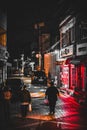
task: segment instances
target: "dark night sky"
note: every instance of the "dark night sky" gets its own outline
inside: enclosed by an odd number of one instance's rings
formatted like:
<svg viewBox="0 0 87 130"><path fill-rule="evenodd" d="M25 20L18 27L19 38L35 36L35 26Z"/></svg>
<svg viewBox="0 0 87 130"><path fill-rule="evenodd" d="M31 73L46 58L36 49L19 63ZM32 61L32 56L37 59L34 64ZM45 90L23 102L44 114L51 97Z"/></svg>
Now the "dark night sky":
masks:
<svg viewBox="0 0 87 130"><path fill-rule="evenodd" d="M53 28L55 28L55 25L52 25L55 18L55 13L58 9L57 5L60 3L58 2L63 0L57 0L55 1L32 1L30 4L29 2L23 3L17 3L19 4L13 3L13 5L9 8L7 8L8 18L8 40L7 44L8 46L8 50L10 53L11 57L17 57L23 52L27 54L29 56L31 54L31 50L30 48L32 43L34 39L34 24L37 23L44 21L47 27L48 26L49 26L49 30L52 31L53 31Z"/></svg>
<svg viewBox="0 0 87 130"><path fill-rule="evenodd" d="M7 28L8 26L7 33L7 47L10 54L10 58L18 58L21 53L23 52L28 56L30 56L31 52L31 50L30 48L32 43L34 39L34 24L40 22L44 21L46 26L48 27L48 31L53 33L57 33L56 32L58 25L58 21L59 23L63 14L64 14L68 7L72 7L74 10L79 11L83 10L85 5L84 0L48 0L40 1L42 0L34 0L30 1L26 1L20 2L19 3L16 1L11 1L10 6L9 4L5 5L7 9Z"/></svg>

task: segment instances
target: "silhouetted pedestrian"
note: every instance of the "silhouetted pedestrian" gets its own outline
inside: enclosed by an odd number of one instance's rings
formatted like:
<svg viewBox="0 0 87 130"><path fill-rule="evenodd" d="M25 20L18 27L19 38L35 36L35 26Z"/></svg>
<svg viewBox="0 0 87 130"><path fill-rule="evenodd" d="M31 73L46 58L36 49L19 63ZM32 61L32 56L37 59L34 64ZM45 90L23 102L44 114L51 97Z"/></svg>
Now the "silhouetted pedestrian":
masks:
<svg viewBox="0 0 87 130"><path fill-rule="evenodd" d="M24 85L23 90L21 90L21 111L22 117L25 117L26 116L28 111L29 103L31 103L31 99L30 92L25 88L28 86Z"/></svg>
<svg viewBox="0 0 87 130"><path fill-rule="evenodd" d="M7 121L9 121L10 117L10 103L12 95L11 89L7 86L4 86L2 90L2 102L4 115L4 119Z"/></svg>
<svg viewBox="0 0 87 130"><path fill-rule="evenodd" d="M50 114L54 114L55 112L55 107L57 99L58 99L59 93L58 89L54 86L54 82L49 82L50 85L47 89L45 93L45 97L47 97L49 102L49 108Z"/></svg>

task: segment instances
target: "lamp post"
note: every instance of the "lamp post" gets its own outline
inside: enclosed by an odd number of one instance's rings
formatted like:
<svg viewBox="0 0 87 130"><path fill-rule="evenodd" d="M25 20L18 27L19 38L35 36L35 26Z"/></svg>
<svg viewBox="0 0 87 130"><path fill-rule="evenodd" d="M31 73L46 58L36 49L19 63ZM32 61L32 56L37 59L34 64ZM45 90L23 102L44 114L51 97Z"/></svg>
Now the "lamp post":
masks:
<svg viewBox="0 0 87 130"><path fill-rule="evenodd" d="M38 38L39 46L39 66L42 70L42 32L41 31L42 27L46 26L45 25L44 22L40 22L40 23L35 24L34 28L38 30L38 36L39 40Z"/></svg>
<svg viewBox="0 0 87 130"><path fill-rule="evenodd" d="M24 54L21 54L21 58L22 64L22 68L21 71L23 75L24 73L24 63L25 65L24 58Z"/></svg>

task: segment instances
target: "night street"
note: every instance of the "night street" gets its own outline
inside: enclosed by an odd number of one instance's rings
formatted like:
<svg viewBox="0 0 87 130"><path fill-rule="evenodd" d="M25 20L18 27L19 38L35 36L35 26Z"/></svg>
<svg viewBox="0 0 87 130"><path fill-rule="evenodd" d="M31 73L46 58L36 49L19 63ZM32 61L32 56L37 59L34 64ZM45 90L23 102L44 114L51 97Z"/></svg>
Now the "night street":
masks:
<svg viewBox="0 0 87 130"><path fill-rule="evenodd" d="M26 2L10 1L10 5L8 2L2 1L0 5L0 130L87 130L87 7L86 1L80 0L59 0L51 1L30 1ZM44 103L47 96L48 104ZM31 111L29 108L30 104L32 106ZM58 100L56 99L58 95Z"/></svg>
<svg viewBox="0 0 87 130"><path fill-rule="evenodd" d="M53 129L58 130L58 127L61 127L61 129L66 130L80 130L87 129L87 125L86 122L87 116L86 111L87 107L79 104L76 102L74 98L69 96L70 95L65 95L60 93L60 96L57 102L56 107L56 112L54 116L52 114L51 116L47 113L49 113L49 108L43 103L43 99L45 98L32 98L32 112L28 112L28 114L26 118L22 118L20 112L20 108L19 104L11 104L11 115L10 128L8 127L8 130L41 130L46 129L44 130ZM5 124L4 127L6 127ZM8 126L8 124L6 125Z"/></svg>

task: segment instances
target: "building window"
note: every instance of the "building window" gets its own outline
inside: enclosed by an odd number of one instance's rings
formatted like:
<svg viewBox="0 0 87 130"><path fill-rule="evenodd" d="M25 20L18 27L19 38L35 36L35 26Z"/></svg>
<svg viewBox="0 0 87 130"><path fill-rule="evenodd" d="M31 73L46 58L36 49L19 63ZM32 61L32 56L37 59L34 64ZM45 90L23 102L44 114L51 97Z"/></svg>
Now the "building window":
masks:
<svg viewBox="0 0 87 130"><path fill-rule="evenodd" d="M74 43L75 41L75 26L73 26L70 30L70 37L71 43Z"/></svg>
<svg viewBox="0 0 87 130"><path fill-rule="evenodd" d="M62 47L65 47L70 44L68 43L70 42L69 39L69 30L66 31L66 32L62 34L63 38L62 36Z"/></svg>
<svg viewBox="0 0 87 130"><path fill-rule="evenodd" d="M73 27L67 30L66 32L62 33L62 40L61 41L62 47L65 47L70 45L74 43L75 41L75 26L73 26Z"/></svg>
<svg viewBox="0 0 87 130"><path fill-rule="evenodd" d="M81 41L86 40L87 40L87 23L83 22L84 23L81 23L80 29Z"/></svg>
<svg viewBox="0 0 87 130"><path fill-rule="evenodd" d="M5 46L6 46L6 34L2 34L1 36L0 34L0 45Z"/></svg>
<svg viewBox="0 0 87 130"><path fill-rule="evenodd" d="M75 18L72 19L63 25L60 29L60 44L62 45L59 45L63 48L72 44L75 42Z"/></svg>

